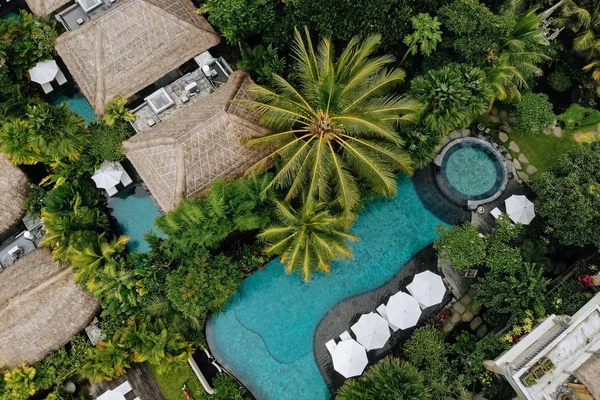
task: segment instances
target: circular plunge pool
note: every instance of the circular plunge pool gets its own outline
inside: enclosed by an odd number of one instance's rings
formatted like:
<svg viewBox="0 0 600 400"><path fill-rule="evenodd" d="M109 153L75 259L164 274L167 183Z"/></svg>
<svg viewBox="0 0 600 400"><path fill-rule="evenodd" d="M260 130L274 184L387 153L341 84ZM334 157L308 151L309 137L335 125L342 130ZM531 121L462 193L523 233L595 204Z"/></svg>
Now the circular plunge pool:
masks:
<svg viewBox="0 0 600 400"><path fill-rule="evenodd" d="M463 138L452 142L442 151L440 168L437 177L438 184L444 193L454 201L463 204L469 201L475 201L482 203L493 200L501 190L505 182L505 174L504 165L500 155L493 149L489 143L483 140L474 138Z"/></svg>

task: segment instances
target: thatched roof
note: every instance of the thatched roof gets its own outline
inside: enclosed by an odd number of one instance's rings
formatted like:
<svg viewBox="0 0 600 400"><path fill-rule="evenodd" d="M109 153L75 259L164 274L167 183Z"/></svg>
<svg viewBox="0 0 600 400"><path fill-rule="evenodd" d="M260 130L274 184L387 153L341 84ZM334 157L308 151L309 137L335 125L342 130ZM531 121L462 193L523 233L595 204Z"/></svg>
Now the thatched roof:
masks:
<svg viewBox="0 0 600 400"><path fill-rule="evenodd" d="M137 134L122 144L127 156L163 210L167 211L174 208L182 200L207 189L211 182L218 178L232 178L237 176L261 157L264 153L247 149L243 143L243 139L265 135L269 131L259 126L257 116L238 103L232 103L231 99L249 99L252 95L249 90L252 81L246 71L238 70L230 76L228 82L211 94L159 124L154 128Z"/></svg>
<svg viewBox="0 0 600 400"><path fill-rule="evenodd" d="M574 374L577 379L586 386L587 389L590 393L595 399L600 399L600 354L594 354L584 363L580 367L575 370Z"/></svg>
<svg viewBox="0 0 600 400"><path fill-rule="evenodd" d="M65 345L71 337L86 327L93 318L98 306L96 299L89 293L85 293L75 284L73 274L70 267L62 268L52 260L51 253L45 249L38 249L26 255L0 273L0 366L16 366L23 362L31 363L40 360L49 353Z"/></svg>
<svg viewBox="0 0 600 400"><path fill-rule="evenodd" d="M6 156L0 153L0 238L19 223L25 213L23 206L29 192L28 180L25 174L8 160Z"/></svg>
<svg viewBox="0 0 600 400"><path fill-rule="evenodd" d="M26 0L26 2L33 14L40 16L47 16L70 2L70 0Z"/></svg>
<svg viewBox="0 0 600 400"><path fill-rule="evenodd" d="M56 40L56 49L97 114L103 114L105 104L111 101L116 94L128 98L195 56L219 43L220 39L206 20L195 12L195 8L190 0L121 0L115 7L75 31L65 33Z"/></svg>

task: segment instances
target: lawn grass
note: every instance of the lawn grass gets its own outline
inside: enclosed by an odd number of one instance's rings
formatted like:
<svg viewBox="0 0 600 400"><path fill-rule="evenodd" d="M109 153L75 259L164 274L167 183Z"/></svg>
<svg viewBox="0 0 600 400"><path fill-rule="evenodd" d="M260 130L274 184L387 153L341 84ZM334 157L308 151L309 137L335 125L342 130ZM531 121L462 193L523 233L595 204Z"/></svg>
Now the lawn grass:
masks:
<svg viewBox="0 0 600 400"><path fill-rule="evenodd" d="M204 391L203 387L194 373L190 366L187 363L179 368L177 368L168 374L160 375L156 372L156 368L149 366L152 373L160 388L167 400L186 400L186 396L182 390L183 385L185 384L192 395L193 400L207 400L208 396Z"/></svg>

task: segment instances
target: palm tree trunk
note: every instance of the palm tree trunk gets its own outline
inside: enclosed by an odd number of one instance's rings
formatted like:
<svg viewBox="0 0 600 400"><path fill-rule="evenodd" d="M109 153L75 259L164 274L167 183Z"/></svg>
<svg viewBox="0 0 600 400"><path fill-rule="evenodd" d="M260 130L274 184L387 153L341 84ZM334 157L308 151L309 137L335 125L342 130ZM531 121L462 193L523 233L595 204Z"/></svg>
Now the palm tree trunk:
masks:
<svg viewBox="0 0 600 400"><path fill-rule="evenodd" d="M548 9L542 13L542 18L545 19L549 18L557 8L561 7L565 2L565 0L561 0L553 6Z"/></svg>

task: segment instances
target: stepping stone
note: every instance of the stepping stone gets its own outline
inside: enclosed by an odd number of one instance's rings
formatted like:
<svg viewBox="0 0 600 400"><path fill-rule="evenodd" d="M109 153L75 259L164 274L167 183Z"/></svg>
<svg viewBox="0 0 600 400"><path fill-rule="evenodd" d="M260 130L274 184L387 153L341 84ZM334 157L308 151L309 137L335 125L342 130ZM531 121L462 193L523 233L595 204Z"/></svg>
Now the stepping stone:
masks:
<svg viewBox="0 0 600 400"><path fill-rule="evenodd" d="M499 116L495 115L490 115L489 118L490 121L494 123L499 123L500 121L500 120Z"/></svg>
<svg viewBox="0 0 600 400"><path fill-rule="evenodd" d="M545 128L543 131L544 134L546 135L550 135L552 132L550 128Z"/></svg>
<svg viewBox="0 0 600 400"><path fill-rule="evenodd" d="M473 319L470 324L470 329L473 331L475 331L483 322L481 318L482 317L477 317Z"/></svg>
<svg viewBox="0 0 600 400"><path fill-rule="evenodd" d="M453 140L462 137L461 132L457 130L453 130L455 131L450 132L448 136Z"/></svg>
<svg viewBox="0 0 600 400"><path fill-rule="evenodd" d="M456 302L452 307L452 308L455 313L460 313L458 314L465 312L465 308L464 305L459 302Z"/></svg>
<svg viewBox="0 0 600 400"><path fill-rule="evenodd" d="M512 162L514 166L517 170L521 170L522 168L521 163L518 161L520 160L514 159Z"/></svg>
<svg viewBox="0 0 600 400"><path fill-rule="evenodd" d="M459 322L461 319L461 314L455 312L453 315L451 320L454 324Z"/></svg>
<svg viewBox="0 0 600 400"><path fill-rule="evenodd" d="M538 170L538 169L532 165L529 165L526 170L526 172L530 175L534 174L539 171Z"/></svg>
<svg viewBox="0 0 600 400"><path fill-rule="evenodd" d="M507 118L508 114L506 110L501 110L498 115L499 115L500 118L504 120L505 119Z"/></svg>
<svg viewBox="0 0 600 400"><path fill-rule="evenodd" d="M498 115L498 111L496 107L493 107L490 112L489 114L492 115Z"/></svg>
<svg viewBox="0 0 600 400"><path fill-rule="evenodd" d="M470 130L466 128L463 128L460 130L461 134L462 137L466 137L470 136Z"/></svg>
<svg viewBox="0 0 600 400"><path fill-rule="evenodd" d="M444 323L443 330L445 333L449 333L454 328L454 324L451 322L449 322L445 324Z"/></svg>
<svg viewBox="0 0 600 400"><path fill-rule="evenodd" d="M481 304L477 303L474 302L471 306L471 310L475 316L476 315L480 313L482 307Z"/></svg>
<svg viewBox="0 0 600 400"><path fill-rule="evenodd" d="M482 325L477 329L476 333L476 337L479 339L481 339L487 334L488 330L487 326L486 325Z"/></svg>
<svg viewBox="0 0 600 400"><path fill-rule="evenodd" d="M468 294L466 294L458 301L461 303L466 306L467 305L471 303L472 299Z"/></svg>
<svg viewBox="0 0 600 400"><path fill-rule="evenodd" d="M500 132L499 135L500 140L503 142L509 141L508 140L508 135L504 132Z"/></svg>
<svg viewBox="0 0 600 400"><path fill-rule="evenodd" d="M523 163L529 163L529 162L526 156L522 153L521 153L518 158L519 161Z"/></svg>
<svg viewBox="0 0 600 400"><path fill-rule="evenodd" d="M529 177L527 173L523 171L518 171L517 173L519 177L523 182L527 182L529 181Z"/></svg>
<svg viewBox="0 0 600 400"><path fill-rule="evenodd" d="M513 151L514 152L518 152L520 151L519 147L516 142L512 141L511 141L509 145L509 149Z"/></svg>
<svg viewBox="0 0 600 400"><path fill-rule="evenodd" d="M555 127L553 130L554 135L557 137L561 137L562 135L562 131L560 127Z"/></svg>
<svg viewBox="0 0 600 400"><path fill-rule="evenodd" d="M474 318L474 314L470 312L466 312L462 315L461 320L464 322L469 322Z"/></svg>

